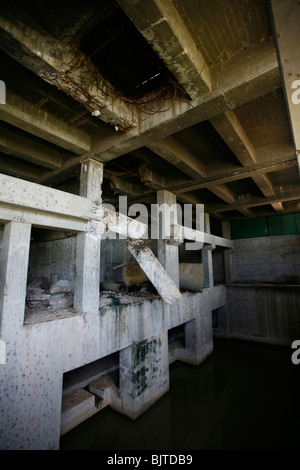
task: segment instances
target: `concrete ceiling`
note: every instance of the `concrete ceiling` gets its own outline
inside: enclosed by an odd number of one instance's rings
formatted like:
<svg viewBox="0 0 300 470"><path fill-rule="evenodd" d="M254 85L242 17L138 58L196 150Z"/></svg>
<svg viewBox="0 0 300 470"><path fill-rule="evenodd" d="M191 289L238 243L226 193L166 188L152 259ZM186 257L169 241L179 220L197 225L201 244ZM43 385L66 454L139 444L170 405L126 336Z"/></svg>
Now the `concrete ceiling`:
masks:
<svg viewBox="0 0 300 470"><path fill-rule="evenodd" d="M9 2L1 7L0 20L1 78L6 84L6 104L0 104L0 172L78 194L80 164L85 159L91 157L104 163L103 199L114 204L119 194L126 195L131 202L156 203L156 190L164 188L175 193L181 203L204 203L206 212L216 219L231 220L269 216L300 211L300 191L295 118L288 100L284 63L279 42L281 24L276 23L280 4L290 2L257 0L157 0L51 1L34 0ZM293 2L293 8L300 10L299 3Z"/></svg>

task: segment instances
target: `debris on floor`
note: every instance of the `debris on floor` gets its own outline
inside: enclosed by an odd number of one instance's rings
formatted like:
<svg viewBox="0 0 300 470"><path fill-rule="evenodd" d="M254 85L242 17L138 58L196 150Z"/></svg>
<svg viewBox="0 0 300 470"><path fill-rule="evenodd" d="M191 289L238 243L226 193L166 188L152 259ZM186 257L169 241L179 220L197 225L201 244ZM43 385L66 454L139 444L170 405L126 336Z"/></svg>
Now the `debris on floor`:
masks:
<svg viewBox="0 0 300 470"><path fill-rule="evenodd" d="M47 279L43 278L37 278L32 281L27 287L26 306L29 308L46 307L61 308L65 308L72 307L73 303L73 292L71 284L68 280L60 280L51 285Z"/></svg>

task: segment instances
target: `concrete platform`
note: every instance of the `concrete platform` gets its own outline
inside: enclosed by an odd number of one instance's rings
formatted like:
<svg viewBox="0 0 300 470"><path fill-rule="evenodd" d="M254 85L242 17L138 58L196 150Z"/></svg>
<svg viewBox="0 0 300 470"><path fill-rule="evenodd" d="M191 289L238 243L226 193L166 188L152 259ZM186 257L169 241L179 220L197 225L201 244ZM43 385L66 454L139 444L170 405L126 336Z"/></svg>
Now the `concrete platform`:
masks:
<svg viewBox="0 0 300 470"><path fill-rule="evenodd" d="M66 433L99 411L96 405L96 401L94 395L83 389L79 389L63 397L62 403L61 429L60 434L62 435Z"/></svg>

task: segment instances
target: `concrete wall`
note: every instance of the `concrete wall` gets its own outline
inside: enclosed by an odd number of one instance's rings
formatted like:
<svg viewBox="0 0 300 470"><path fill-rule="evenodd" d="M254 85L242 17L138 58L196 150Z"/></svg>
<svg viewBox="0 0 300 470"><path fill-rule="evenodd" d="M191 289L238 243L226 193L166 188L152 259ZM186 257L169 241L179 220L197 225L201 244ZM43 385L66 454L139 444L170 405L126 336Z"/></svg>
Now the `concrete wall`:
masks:
<svg viewBox="0 0 300 470"><path fill-rule="evenodd" d="M233 276L233 280L239 282L255 281L262 282L285 282L300 283L300 235L286 235L284 236L279 236L252 238L235 240L232 252Z"/></svg>
<svg viewBox="0 0 300 470"><path fill-rule="evenodd" d="M235 240L231 256L233 278L233 282L227 284L227 308L214 313L219 317L218 327L214 328L214 335L234 337L290 346L293 341L300 338L300 235L287 235L282 236L255 238Z"/></svg>
<svg viewBox="0 0 300 470"><path fill-rule="evenodd" d="M74 284L76 271L75 267L76 247L76 239L73 238L59 240L41 243L35 243L31 244L29 257L28 282L31 282L34 278L45 277L50 281L51 275L58 275L59 279L66 279Z"/></svg>
<svg viewBox="0 0 300 470"><path fill-rule="evenodd" d="M220 286L213 292L205 291L201 294L185 294L178 302L171 306L166 304L160 299L131 305L104 308L93 314L78 314L68 318L46 322L27 325L11 333L11 340L7 339L7 356L6 364L0 366L1 403L0 408L0 449L55 449L59 448L62 393L62 382L64 373L117 351L121 351L135 344L149 339L180 324L202 318L202 332L198 339L198 354L201 361L212 351L211 309L225 302L225 290Z"/></svg>
<svg viewBox="0 0 300 470"><path fill-rule="evenodd" d="M9 321L1 336L5 345L5 360L0 366L0 449L58 449L61 429L61 422L63 387L63 377L65 373L119 352L120 361L118 398L114 402L114 408L120 412L134 418L154 403L169 388L168 363L175 358L198 366L213 350L213 340L211 316L212 310L226 304L226 290L224 286L206 288L199 294L185 293L172 306L159 299L100 308L100 310L86 313L72 312L63 318L41 321L38 316L36 322L24 323L20 321L15 326ZM22 260L22 270L17 275L22 276L23 290L27 281L40 276L50 278L53 273L75 284L76 238L59 240L30 245L29 253L28 272L26 259ZM101 252L102 256L101 265L111 269L112 264L132 260L124 240L106 240L102 243ZM167 331L183 324L185 332L185 346L168 352ZM151 348L151 354L145 362L138 363L136 352L145 344ZM19 234L18 241L25 253L30 234L26 224L27 241L22 237L22 224L18 223L14 233ZM25 305L18 303L18 317L21 321ZM147 370L142 382L134 380L143 370ZM7 259L18 256L13 245ZM10 246L3 242L5 252ZM10 267L10 273L14 277L14 269ZM19 297L24 298L25 291Z"/></svg>

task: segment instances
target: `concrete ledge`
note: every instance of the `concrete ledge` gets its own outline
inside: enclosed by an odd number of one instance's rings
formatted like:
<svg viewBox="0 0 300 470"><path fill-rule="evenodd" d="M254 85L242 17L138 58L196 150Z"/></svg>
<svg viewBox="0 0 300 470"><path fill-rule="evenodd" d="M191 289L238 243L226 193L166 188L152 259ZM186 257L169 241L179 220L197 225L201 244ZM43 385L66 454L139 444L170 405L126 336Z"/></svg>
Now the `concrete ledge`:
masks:
<svg viewBox="0 0 300 470"><path fill-rule="evenodd" d="M96 413L98 410L95 403L95 396L83 389L79 389L64 397L62 401L62 408L61 427L60 434L62 435L69 431Z"/></svg>

